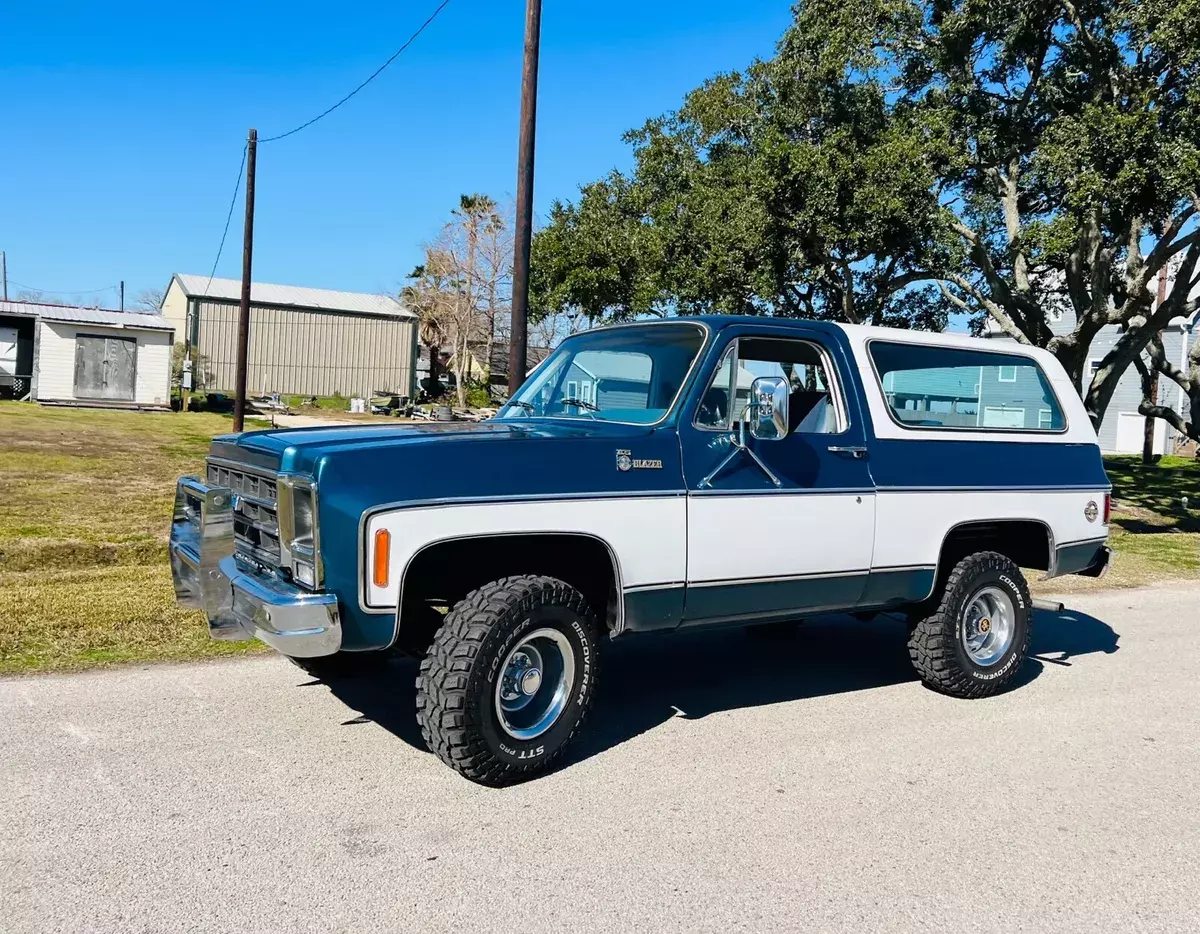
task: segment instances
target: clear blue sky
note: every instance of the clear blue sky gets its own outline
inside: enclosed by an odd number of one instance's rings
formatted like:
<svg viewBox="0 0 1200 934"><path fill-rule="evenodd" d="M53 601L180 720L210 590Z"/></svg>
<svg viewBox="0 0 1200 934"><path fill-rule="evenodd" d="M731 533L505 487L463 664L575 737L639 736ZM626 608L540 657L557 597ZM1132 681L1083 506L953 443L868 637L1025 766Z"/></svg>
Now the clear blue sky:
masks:
<svg viewBox="0 0 1200 934"><path fill-rule="evenodd" d="M384 61L436 6L436 0L392 2L71 3L6 3L0 11L0 121L0 249L7 250L10 281L50 290L87 290L125 280L129 298L144 288L164 287L173 272L208 273L215 256L247 128L255 126L262 137L287 130L332 104ZM504 199L514 192L524 0L453 0L434 23L388 70L345 106L307 131L259 149L255 271L256 280L363 291L395 290L420 257L420 244L435 234L462 192L482 191ZM613 0L603 3L544 0L535 209L544 214L553 198L572 198L579 186L631 160L620 133L677 106L685 92L718 71L741 67L757 55L769 55L790 18L789 0ZM241 205L239 201L217 275L240 276ZM115 293L99 294L100 304L115 304Z"/></svg>

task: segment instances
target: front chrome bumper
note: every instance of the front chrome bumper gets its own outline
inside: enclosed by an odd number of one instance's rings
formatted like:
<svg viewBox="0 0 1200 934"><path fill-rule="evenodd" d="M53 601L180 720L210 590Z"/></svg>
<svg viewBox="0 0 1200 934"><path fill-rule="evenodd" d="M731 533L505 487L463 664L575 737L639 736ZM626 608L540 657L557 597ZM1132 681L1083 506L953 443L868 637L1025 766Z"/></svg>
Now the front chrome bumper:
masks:
<svg viewBox="0 0 1200 934"><path fill-rule="evenodd" d="M169 547L170 560L178 604L206 612L210 634L215 639L239 641L257 638L283 654L294 657L313 657L333 654L341 648L342 636L337 600L333 594L311 592L246 566L234 556L233 491L223 487L210 487L197 477L183 477L178 481Z"/></svg>

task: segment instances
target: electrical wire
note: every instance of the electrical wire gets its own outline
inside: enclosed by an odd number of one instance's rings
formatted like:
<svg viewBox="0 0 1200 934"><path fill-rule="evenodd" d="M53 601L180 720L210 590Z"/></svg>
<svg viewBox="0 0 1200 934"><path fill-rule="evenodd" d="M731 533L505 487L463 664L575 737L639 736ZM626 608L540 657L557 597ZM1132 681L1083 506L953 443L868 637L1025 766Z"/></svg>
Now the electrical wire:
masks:
<svg viewBox="0 0 1200 934"><path fill-rule="evenodd" d="M440 4L418 29L409 38L404 44L373 73L344 97L326 110L304 123L287 132L258 140L263 143L275 141L288 137L312 125L343 105L357 94L394 62L421 34L437 17L445 7L449 4L450 0L444 0Z"/></svg>
<svg viewBox="0 0 1200 934"><path fill-rule="evenodd" d="M8 281L10 285L14 285L22 289L32 292L38 292L51 295L72 295L93 294L108 291L119 291L119 285L114 284L100 288L87 290L79 290L47 289L30 286L16 281L10 278Z"/></svg>
<svg viewBox="0 0 1200 934"><path fill-rule="evenodd" d="M247 157L247 147L244 145L236 182L219 246L203 295L207 296L223 251L223 247L226 239L237 198L241 185Z"/></svg>
<svg viewBox="0 0 1200 934"><path fill-rule="evenodd" d="M332 106L306 122L284 133L260 139L261 143L276 141L293 135L314 124L346 103L376 78L398 58L425 30L437 17L451 0L443 0L440 4L412 35L372 74ZM219 247L203 293L207 296L223 251L237 198L241 186L247 158L247 146L244 147L236 181Z"/></svg>

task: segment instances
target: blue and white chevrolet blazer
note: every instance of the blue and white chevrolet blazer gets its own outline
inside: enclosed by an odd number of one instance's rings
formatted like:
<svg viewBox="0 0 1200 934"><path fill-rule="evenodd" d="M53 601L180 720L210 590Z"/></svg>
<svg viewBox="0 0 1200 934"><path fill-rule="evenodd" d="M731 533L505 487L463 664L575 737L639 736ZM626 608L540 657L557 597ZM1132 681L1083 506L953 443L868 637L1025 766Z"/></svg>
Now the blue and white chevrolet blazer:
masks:
<svg viewBox="0 0 1200 934"><path fill-rule="evenodd" d="M778 622L827 613L899 613L909 620L911 661L929 687L968 699L998 693L1015 678L1029 645L1033 604L1021 569L1098 576L1108 568L1109 487L1094 432L1077 392L1052 354L1037 349L954 336L780 319L699 316L604 328L572 336L538 367L496 417L478 425L456 423L260 431L215 439L204 476L179 480L169 553L179 602L203 610L216 639L260 639L319 676L343 675L400 649L420 656L416 714L429 747L451 767L480 783L505 785L550 767L580 727L598 689L598 659L607 640L655 630Z"/></svg>

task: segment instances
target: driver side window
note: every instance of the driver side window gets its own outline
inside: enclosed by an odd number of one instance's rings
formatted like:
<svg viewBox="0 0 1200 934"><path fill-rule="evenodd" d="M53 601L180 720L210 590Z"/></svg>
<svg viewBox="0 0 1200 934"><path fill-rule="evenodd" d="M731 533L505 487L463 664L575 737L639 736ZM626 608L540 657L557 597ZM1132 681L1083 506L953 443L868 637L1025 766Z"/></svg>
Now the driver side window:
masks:
<svg viewBox="0 0 1200 934"><path fill-rule="evenodd" d="M701 401L695 423L699 427L714 429L730 429L743 417L749 402L751 384L758 377L783 377L790 385L788 434L833 434L842 430L842 416L825 357L817 346L807 341L752 337L738 339L729 346Z"/></svg>

